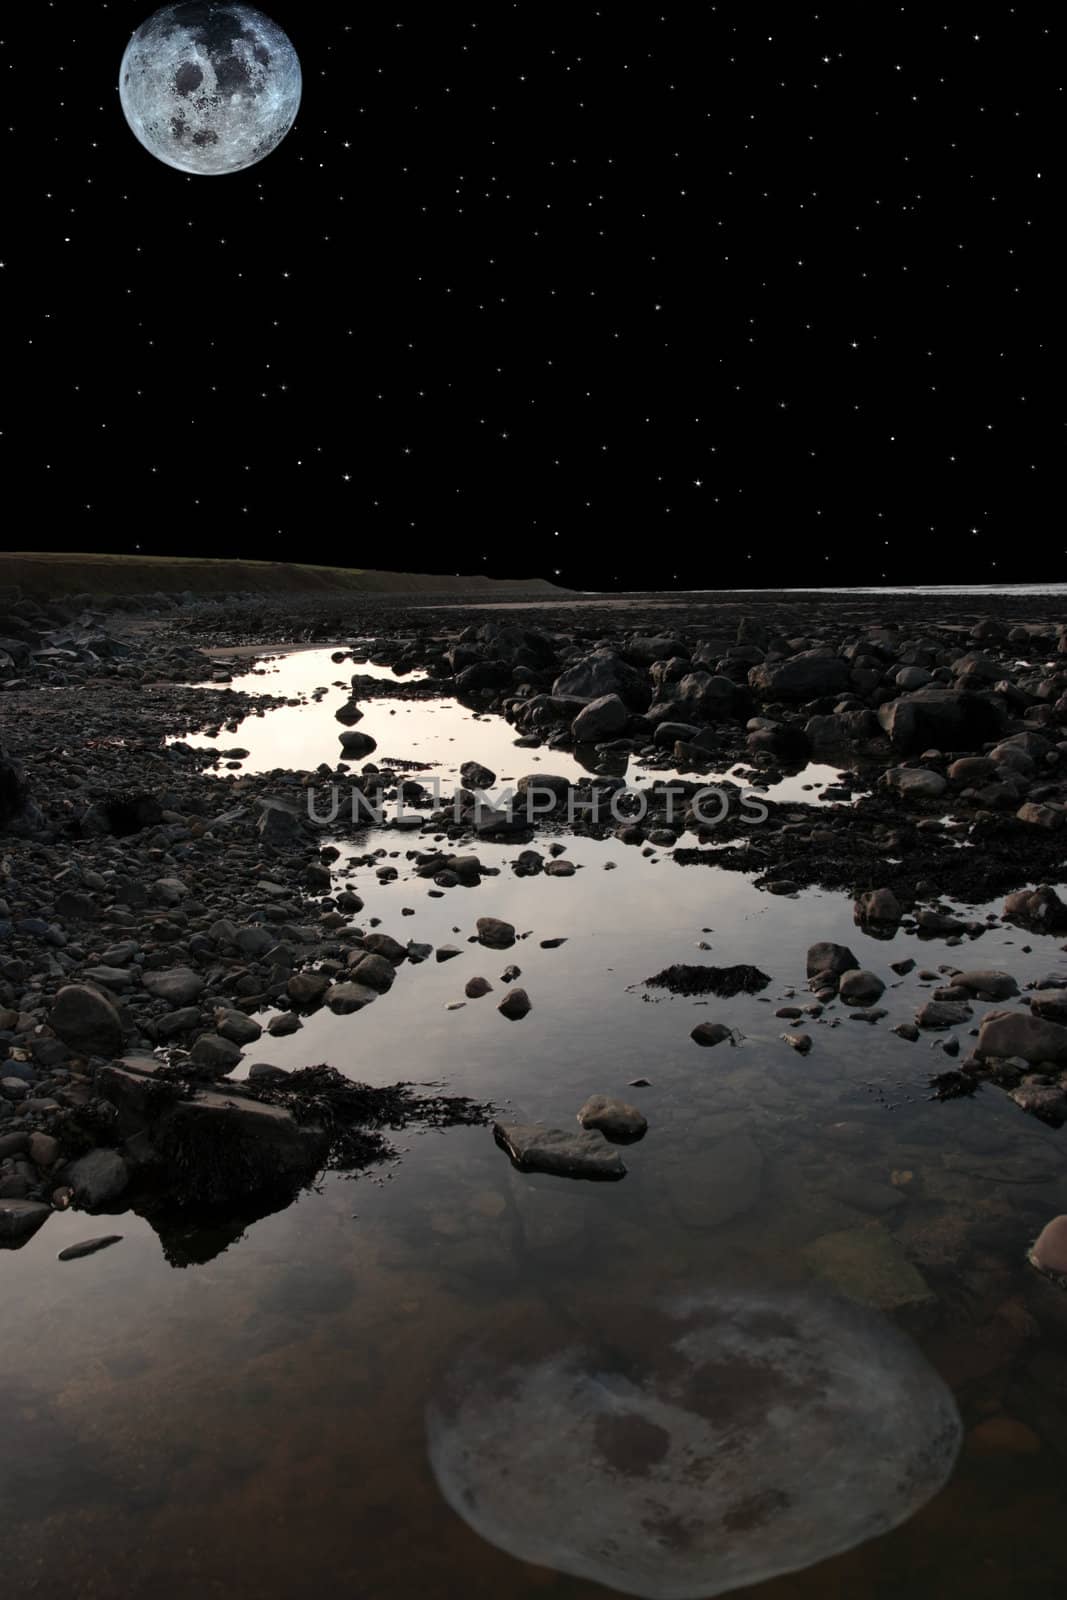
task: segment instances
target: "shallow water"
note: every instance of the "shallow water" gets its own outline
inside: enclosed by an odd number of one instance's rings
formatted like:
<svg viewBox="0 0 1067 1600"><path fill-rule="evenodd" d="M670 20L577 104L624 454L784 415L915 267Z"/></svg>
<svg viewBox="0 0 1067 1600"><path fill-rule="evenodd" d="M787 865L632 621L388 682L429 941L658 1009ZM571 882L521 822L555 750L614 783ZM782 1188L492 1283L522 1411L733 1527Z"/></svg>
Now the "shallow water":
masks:
<svg viewBox="0 0 1067 1600"><path fill-rule="evenodd" d="M195 748L242 749L248 756L225 763L225 771L261 773L280 767L311 771L325 761L332 767L339 761L341 726L334 713L351 698L350 680L356 674L398 684L418 683L425 673L395 674L391 668L370 663L333 662L330 648L271 658L233 677L234 688L299 699L303 703L253 715L227 725L225 733L185 733L183 741ZM597 770L597 757L591 747L580 754L543 748L515 748L516 730L501 716L474 712L452 699L359 699L364 715L357 729L372 736L379 746L367 760L383 765L408 761L430 766L448 795L464 761L475 759L495 772L500 788L526 773L540 770L576 781ZM838 782L839 768L812 762L804 770L758 791L780 802L817 800L826 786ZM653 780L695 776L667 766L646 767L638 760L621 760L612 769L636 787ZM738 786L742 767L723 773L700 774L700 781L712 784L723 777ZM314 701L310 697L319 690L327 691Z"/></svg>
<svg viewBox="0 0 1067 1600"><path fill-rule="evenodd" d="M528 1327L543 1320L609 1324L615 1307L739 1284L770 1292L831 1270L877 1301L929 1293L901 1315L955 1391L969 1437L948 1487L902 1527L809 1570L744 1591L760 1600L927 1600L1060 1593L1067 1428L1067 1299L1038 1280L1023 1255L1044 1221L1067 1208L1067 1135L1024 1115L995 1087L946 1104L929 1101L928 1075L951 1065L929 1036L911 1045L887 1031L930 993L918 968L1000 966L1025 980L1066 966L1057 942L1001 926L957 947L904 934L878 941L856 928L846 899L814 890L788 899L759 894L747 879L609 841L569 840L574 877L514 877L517 846L476 846L501 875L433 899L404 856L421 842L386 829L360 840L358 854L381 846L401 875L383 886L343 842L336 881L356 887L387 933L462 949L455 960L401 966L392 991L349 1018L319 1012L291 1039L262 1039L244 1058L294 1066L326 1060L363 1081L433 1080L566 1129L590 1092L623 1093L648 1115L648 1136L623 1152L628 1176L610 1185L518 1173L484 1128L399 1136L397 1162L355 1181L332 1175L285 1210L198 1245L203 1264L174 1269L147 1223L59 1214L21 1250L1 1257L4 1451L0 1460L0 1543L11 1592L111 1597L360 1595L595 1600L602 1588L517 1561L479 1539L445 1504L428 1465L424 1414L459 1353L485 1332L519 1350ZM414 702L370 703L361 729L388 728L377 754L433 758L444 772L473 757L506 774L571 770L560 753L512 750L507 726ZM805 1001L804 955L813 939L839 940L888 981L885 1021L873 1027L832 1006L810 1028L814 1048L803 1058L780 1039L779 1004ZM321 705L267 713L219 742L250 749L249 766L311 765L336 757L335 693ZM644 989L642 980L675 961L755 964L772 978L762 995L698 1002ZM501 916L529 935L504 952L469 943L479 915ZM497 1012L506 965L517 963L534 1009L517 1024ZM124 1242L94 1257L59 1265L57 1251L82 1237L114 1230ZM307 673L307 690L367 669L308 660L309 651L285 669ZM703 1019L737 1028L740 1042L701 1050L688 1034ZM495 984L492 994L449 1011L476 972ZM1026 1427L997 1436L974 1428L1005 1415ZM899 980L888 964L908 954L919 967ZM282 674L249 682L275 691Z"/></svg>

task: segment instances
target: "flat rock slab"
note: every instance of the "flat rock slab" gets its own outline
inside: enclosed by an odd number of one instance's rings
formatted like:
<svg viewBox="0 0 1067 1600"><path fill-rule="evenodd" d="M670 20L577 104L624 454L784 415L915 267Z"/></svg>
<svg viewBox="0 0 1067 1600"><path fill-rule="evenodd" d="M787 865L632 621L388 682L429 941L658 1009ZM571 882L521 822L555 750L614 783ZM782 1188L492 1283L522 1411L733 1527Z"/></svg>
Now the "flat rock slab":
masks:
<svg viewBox="0 0 1067 1600"><path fill-rule="evenodd" d="M142 977L143 988L152 996L164 1000L175 1009L187 1006L196 1001L205 988L204 980L190 968L173 968L162 971L146 971Z"/></svg>
<svg viewBox="0 0 1067 1600"><path fill-rule="evenodd" d="M509 1124L495 1123L493 1131L497 1142L522 1169L578 1178L611 1179L623 1178L627 1170L617 1150L607 1143L601 1133L590 1131L574 1132L549 1128L539 1124Z"/></svg>
<svg viewBox="0 0 1067 1600"><path fill-rule="evenodd" d="M924 1003L915 1013L915 1021L919 1028L929 1030L944 1030L966 1023L973 1015L971 1008L967 1002L958 1002L931 1000Z"/></svg>
<svg viewBox="0 0 1067 1600"><path fill-rule="evenodd" d="M822 1235L802 1250L802 1257L817 1277L828 1281L852 1299L885 1311L928 1302L934 1298L931 1291L896 1239L880 1223Z"/></svg>
<svg viewBox="0 0 1067 1600"><path fill-rule="evenodd" d="M0 1245L19 1245L29 1238L41 1226L51 1213L51 1207L44 1203L23 1199L0 1199Z"/></svg>

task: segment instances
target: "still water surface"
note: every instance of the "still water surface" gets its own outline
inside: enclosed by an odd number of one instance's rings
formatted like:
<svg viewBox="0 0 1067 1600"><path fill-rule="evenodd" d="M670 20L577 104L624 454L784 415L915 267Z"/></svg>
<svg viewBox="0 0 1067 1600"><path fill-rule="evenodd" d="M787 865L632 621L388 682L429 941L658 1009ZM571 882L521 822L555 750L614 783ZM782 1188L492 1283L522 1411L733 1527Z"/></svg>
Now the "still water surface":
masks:
<svg viewBox="0 0 1067 1600"><path fill-rule="evenodd" d="M172 1268L151 1228L128 1213L115 1226L124 1243L79 1263L57 1264L60 1248L103 1227L68 1212L3 1260L0 1563L9 1593L100 1597L353 1595L365 1600L458 1596L595 1600L597 1585L520 1563L479 1539L446 1505L429 1469L423 1416L453 1360L478 1335L683 1290L788 1285L833 1269L875 1303L923 1292L899 1313L955 1392L969 1436L949 1486L902 1528L825 1563L746 1591L759 1600L882 1600L1062 1594L1067 1432L1067 1309L1024 1263L1025 1249L1047 1218L1067 1209L1066 1135L1024 1115L995 1087L946 1104L929 1101L928 1075L951 1065L928 1037L913 1045L889 1033L935 986L919 974L943 964L1005 968L1024 982L1066 964L1056 942L999 925L961 948L904 934L878 941L856 929L847 899L816 891L785 899L758 893L745 878L607 841L570 840L573 878L514 877L515 846L476 847L500 875L433 899L404 856L416 841L385 830L358 847L387 849L400 877L382 886L346 842L335 870L395 937L460 947L456 960L402 966L392 991L353 1017L319 1014L288 1040L264 1038L245 1057L291 1067L324 1060L364 1081L433 1080L566 1129L590 1092L624 1094L649 1117L647 1138L625 1151L625 1180L599 1186L516 1172L484 1128L400 1136L398 1162L355 1181L334 1175L197 1266ZM513 748L510 728L445 702L370 702L361 727L379 739L379 755L416 756L447 776L472 757L511 777L537 768L573 774L568 756ZM840 940L887 981L886 1020L873 1027L832 1006L811 1028L814 1049L803 1058L782 1042L778 1005L805 1001L804 952L814 939ZM248 768L309 767L336 759L340 687L320 701L251 718L217 743L249 749ZM772 978L762 995L701 1003L643 989L641 980L675 961L755 964ZM308 651L253 686L296 695L364 671ZM526 936L504 953L468 943L479 915L504 917ZM525 1021L510 1024L495 1010L513 961L534 1005ZM702 1051L688 1034L699 1020L724 1020L740 1040ZM450 1010L476 972L493 982L494 994ZM918 969L898 979L888 964L909 954Z"/></svg>

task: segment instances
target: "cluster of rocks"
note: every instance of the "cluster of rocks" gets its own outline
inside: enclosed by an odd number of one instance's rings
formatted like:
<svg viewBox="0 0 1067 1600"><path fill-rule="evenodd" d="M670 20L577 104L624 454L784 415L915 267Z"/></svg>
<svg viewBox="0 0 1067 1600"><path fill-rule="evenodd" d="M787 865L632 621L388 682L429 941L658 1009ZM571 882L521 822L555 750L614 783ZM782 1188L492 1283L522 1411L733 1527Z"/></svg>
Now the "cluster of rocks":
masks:
<svg viewBox="0 0 1067 1600"><path fill-rule="evenodd" d="M0 613L0 1238L17 1244L59 1205L111 1208L170 1152L184 1154L225 1126L245 1172L257 1147L272 1170L304 1171L322 1157L322 1126L263 1096L280 1068L255 1069L248 1086L227 1081L271 1011L270 1035L296 1031L314 1008L354 1013L389 992L400 964L452 960L460 951L393 938L336 877L337 851L308 820L308 807L341 775L373 803L399 797L414 815L390 825L424 835L402 854L434 896L476 887L491 875L469 841L507 839L531 847L535 823L484 805L496 775L475 760L463 764L457 796L439 806L410 762L206 778L205 770L239 753L195 750L176 735L220 731L281 702L232 689L222 653L252 639L359 640L334 660L391 664L395 684L355 673L339 716L341 755L361 761L375 750L358 726L369 695L450 695L511 720L518 745L571 751L588 770L581 782L540 770L519 779L520 796L539 789L536 829L546 844L517 850L514 874L568 877L578 870L553 832L588 835L752 875L762 888L785 895L813 882L851 890L863 929L890 938L902 929L962 943L992 925L944 906L943 895L975 900L1012 889L1004 917L1045 933L1067 929L1067 911L1051 888L1017 889L1060 874L1067 850L1067 631L1054 620L887 620L803 601L757 616L758 607L683 608L668 633L659 614L545 613L532 628L492 622L453 627L447 613L334 612L316 603L150 602L151 628L133 611L10 599ZM1004 973L951 970L901 1034L946 1033L974 1022L974 1001L991 1001L960 1075L1002 1083L1023 1108L1054 1124L1067 1118L1067 975L1038 980L1023 1006ZM839 805L766 802L762 822L735 812L711 825L696 808L706 775L744 764L749 784L765 788L812 758L848 767ZM810 1047L808 1024L836 1005L871 1023L882 1020L885 981L837 945L808 953L812 1001L782 1011L794 1049ZM579 1133L501 1124L500 1138L520 1165L560 1171L581 1152L608 1177L625 1170L611 1141L634 1108L582 1108ZM672 774L647 785L643 815L630 810L623 772L632 756ZM753 969L683 969L714 973L704 993L755 992L768 980ZM518 936L511 925L483 916L474 940L487 950L507 950ZM509 967L498 1010L510 1021L528 1015L532 1003ZM388 882L401 851L351 858ZM702 1046L737 1041L734 1031L712 1020L693 1031ZM340 816L331 833L360 836L367 823ZM472 1001L493 991L479 974L463 990ZM677 847L686 830L699 847Z"/></svg>
<svg viewBox="0 0 1067 1600"><path fill-rule="evenodd" d="M1034 977L1024 994L1012 974L991 968L959 969L946 964L936 970L923 968L916 972L920 983L934 985L931 995L915 1008L912 1018L896 1023L891 1031L912 1043L929 1034L950 1057L959 1055L960 1040L951 1030L967 1027L977 1043L945 1080L941 1099L972 1091L987 1080L1008 1091L1018 1106L1056 1128L1067 1122L1067 968ZM889 1008L878 1003L889 994L889 984L917 970L917 963L910 957L892 962L890 980L862 966L849 946L819 941L808 949L806 967L812 1001L779 1005L774 1016L794 1025L780 1037L803 1055L812 1048L811 1023L840 1025L839 1007L847 1008L849 1020L877 1024L890 1016ZM680 996L758 994L771 980L752 967L722 968L700 964L675 966L645 981L645 987L662 988ZM1007 897L1003 920L1037 928L1067 928L1067 907L1049 885ZM702 1047L741 1043L742 1035L725 1022L706 1020L693 1027L690 1038ZM871 898L887 910L885 897L873 896L855 906L858 922L869 915ZM976 1019L975 1005L984 1002L994 1007ZM1005 1001L1017 1001L1016 1009L1004 1008ZM984 932L992 922L978 925Z"/></svg>
<svg viewBox="0 0 1067 1600"><path fill-rule="evenodd" d="M707 771L721 758L746 754L760 765L795 764L824 752L853 752L915 757L926 751L970 753L1015 731L1046 736L1044 743L1016 743L1034 765L1000 756L990 768L959 771L952 781L978 791L978 801L996 809L1019 805L1018 777L1054 785L1046 803L1063 803L1048 756L1067 717L1067 626L1043 621L1011 626L991 618L913 630L891 622L858 628L831 624L823 613L812 632L792 637L743 615L732 639L703 627L650 636L620 629L589 644L495 622L470 625L444 653L428 647L423 662L439 678L451 675L457 692L505 712L523 733L537 733L548 746L599 745L607 757L619 749L672 758ZM990 788L995 780L1008 782L1007 790Z"/></svg>
<svg viewBox="0 0 1067 1600"><path fill-rule="evenodd" d="M496 1122L493 1129L496 1140L520 1170L542 1172L565 1177L615 1180L625 1176L627 1169L616 1146L633 1143L643 1138L648 1126L643 1113L626 1101L602 1094L589 1096L577 1114L580 1132L550 1127L540 1123Z"/></svg>

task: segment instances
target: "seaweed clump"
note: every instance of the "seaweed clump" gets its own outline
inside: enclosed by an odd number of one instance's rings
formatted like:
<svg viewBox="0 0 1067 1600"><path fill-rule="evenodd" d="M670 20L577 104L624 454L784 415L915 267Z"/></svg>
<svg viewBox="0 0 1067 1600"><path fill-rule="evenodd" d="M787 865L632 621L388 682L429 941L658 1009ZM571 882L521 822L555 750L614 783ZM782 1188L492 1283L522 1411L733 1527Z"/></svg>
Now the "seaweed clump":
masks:
<svg viewBox="0 0 1067 1600"><path fill-rule="evenodd" d="M646 987L662 987L674 994L685 996L712 994L721 998L730 998L740 993L757 994L769 985L771 978L757 967L743 964L726 967L694 964L676 964L645 980Z"/></svg>
<svg viewBox="0 0 1067 1600"><path fill-rule="evenodd" d="M382 1130L399 1131L415 1124L429 1128L486 1125L494 1114L493 1107L464 1097L419 1092L436 1086L404 1082L378 1087L355 1082L326 1064L302 1068L282 1080L247 1084L251 1098L288 1109L299 1123L314 1123L325 1129L330 1145L322 1166L327 1170L348 1171L386 1160L393 1151Z"/></svg>

